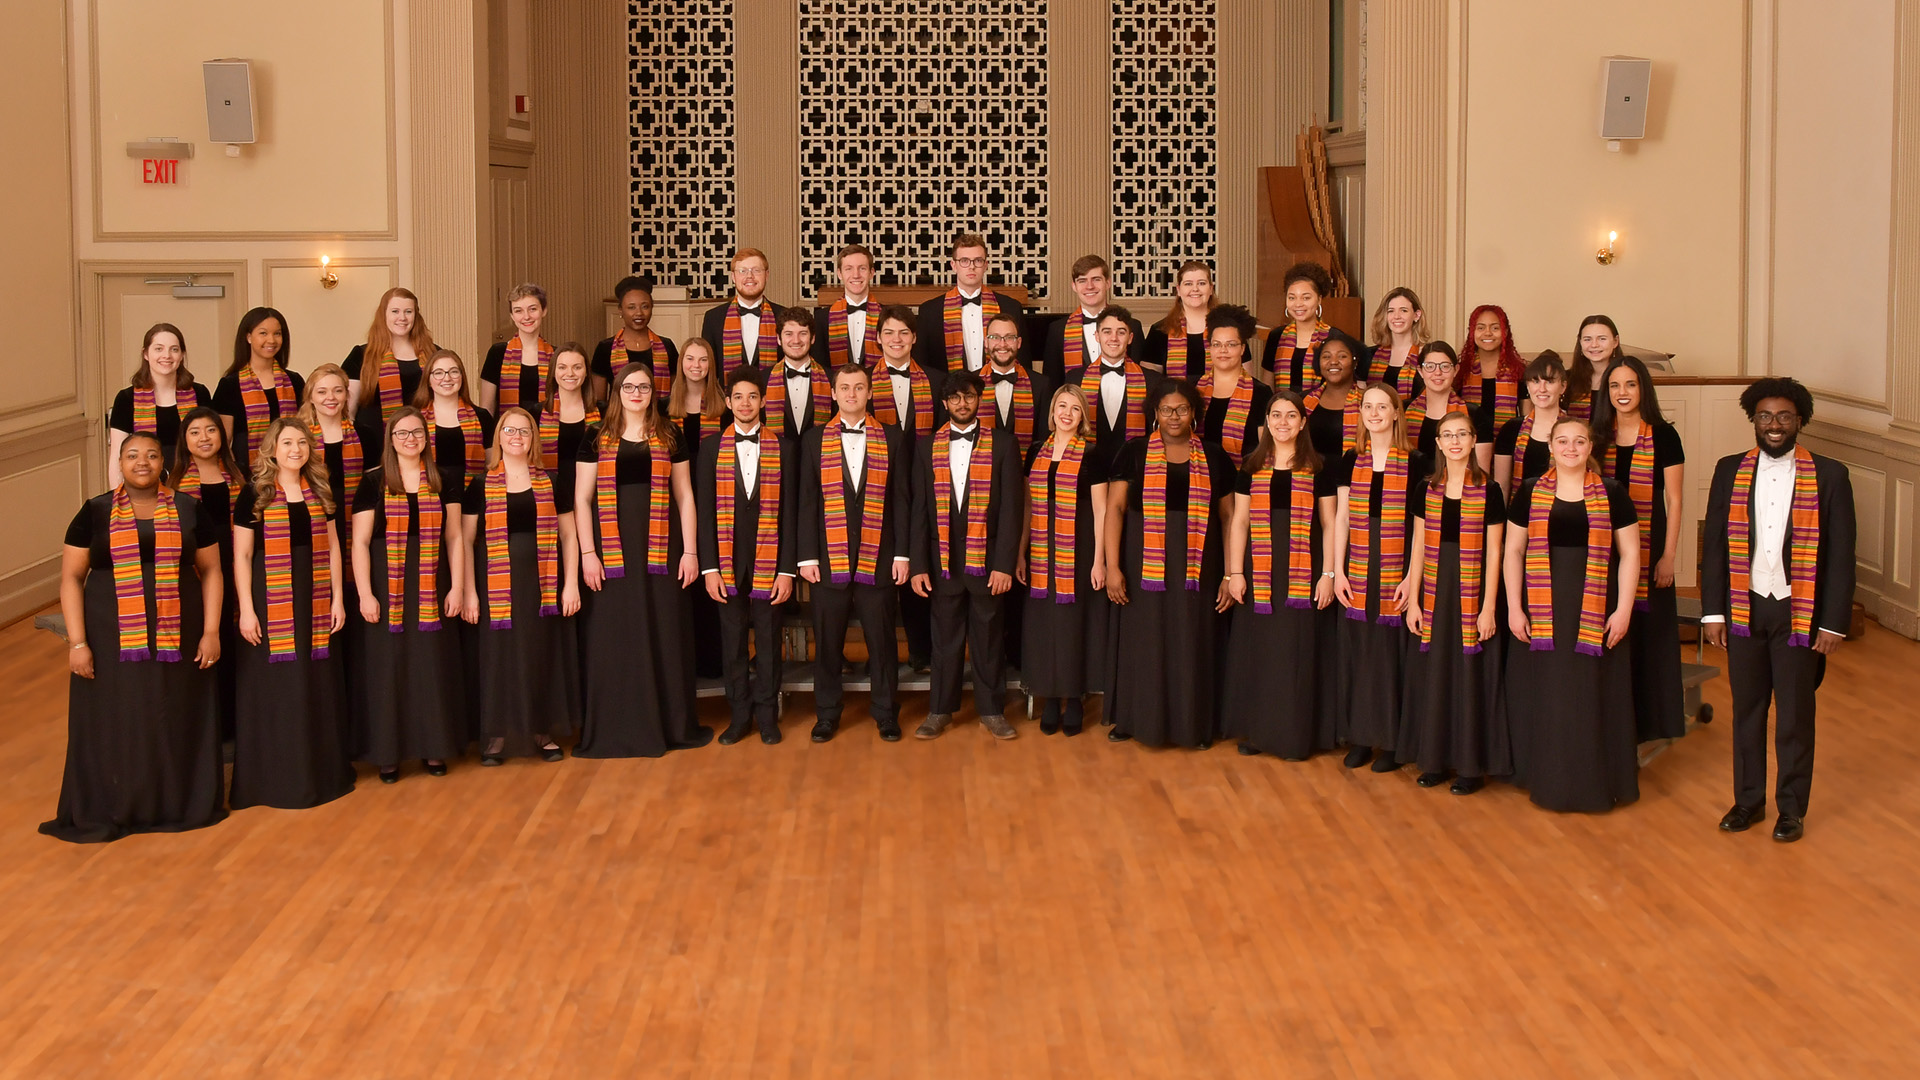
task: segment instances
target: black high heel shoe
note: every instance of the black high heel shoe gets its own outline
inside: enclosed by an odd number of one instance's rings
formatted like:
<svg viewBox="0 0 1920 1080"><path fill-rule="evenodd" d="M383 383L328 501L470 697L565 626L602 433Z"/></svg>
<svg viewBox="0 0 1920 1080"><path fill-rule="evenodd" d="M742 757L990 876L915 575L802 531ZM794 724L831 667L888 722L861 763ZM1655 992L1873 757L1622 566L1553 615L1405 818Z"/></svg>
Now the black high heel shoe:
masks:
<svg viewBox="0 0 1920 1080"><path fill-rule="evenodd" d="M1058 700L1049 698L1044 701L1038 730L1044 735L1055 735L1061 730L1061 706Z"/></svg>
<svg viewBox="0 0 1920 1080"><path fill-rule="evenodd" d="M392 784L397 783L399 776L397 767L380 769L378 775L381 782L385 784Z"/></svg>
<svg viewBox="0 0 1920 1080"><path fill-rule="evenodd" d="M423 760L423 765L428 775L439 777L447 775L448 769L447 765L444 761L436 763Z"/></svg>

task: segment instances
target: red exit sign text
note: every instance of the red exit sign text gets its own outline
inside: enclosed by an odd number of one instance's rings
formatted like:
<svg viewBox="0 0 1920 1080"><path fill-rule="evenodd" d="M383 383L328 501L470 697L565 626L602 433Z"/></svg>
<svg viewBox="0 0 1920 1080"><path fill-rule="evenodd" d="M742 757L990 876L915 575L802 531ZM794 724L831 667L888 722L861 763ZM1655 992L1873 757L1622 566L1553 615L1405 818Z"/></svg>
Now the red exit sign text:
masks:
<svg viewBox="0 0 1920 1080"><path fill-rule="evenodd" d="M147 184L179 184L178 159L142 159L142 183Z"/></svg>

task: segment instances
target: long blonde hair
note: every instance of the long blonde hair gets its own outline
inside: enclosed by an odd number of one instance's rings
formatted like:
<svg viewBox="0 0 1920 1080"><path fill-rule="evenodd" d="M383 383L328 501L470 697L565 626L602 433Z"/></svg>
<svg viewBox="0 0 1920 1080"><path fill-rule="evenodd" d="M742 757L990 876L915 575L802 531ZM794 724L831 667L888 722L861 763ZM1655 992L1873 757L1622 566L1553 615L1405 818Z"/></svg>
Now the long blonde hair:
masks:
<svg viewBox="0 0 1920 1080"><path fill-rule="evenodd" d="M1078 432L1082 437L1093 438L1097 432L1093 413L1086 394L1077 383L1067 383L1055 390L1049 401L1047 416L1047 430L1050 438L1055 432L1052 419L1053 407L1062 396L1073 397L1079 404L1082 411L1082 419Z"/></svg>
<svg viewBox="0 0 1920 1080"><path fill-rule="evenodd" d="M1415 347L1413 357L1417 357L1432 339L1424 317L1424 309L1417 295L1409 288L1402 286L1390 290L1382 299L1376 308L1369 325L1369 332L1374 346L1392 345L1392 336L1387 324L1387 307L1394 299L1406 299L1412 306L1416 317L1410 328Z"/></svg>
<svg viewBox="0 0 1920 1080"><path fill-rule="evenodd" d="M715 350L704 338L698 336L687 339L680 349L679 362L673 374L666 404L666 415L672 419L684 419L687 414L683 401L690 384L686 374L686 358L691 350L699 348L707 358L708 372L702 382L702 399L700 416L719 417L727 414Z"/></svg>
<svg viewBox="0 0 1920 1080"><path fill-rule="evenodd" d="M318 412L313 402L314 390L320 380L327 377L335 377L339 379L344 390L350 386L350 380L343 368L338 364L329 362L317 366L307 377L305 383L305 396L295 416L311 430L319 426ZM344 426L352 423L352 417L343 400L338 422Z"/></svg>
<svg viewBox="0 0 1920 1080"><path fill-rule="evenodd" d="M1388 398L1394 408L1394 418L1388 432L1390 447L1410 454L1414 449L1408 437L1403 401L1397 390L1391 383L1382 381L1365 384L1362 396L1363 403L1366 394L1377 390L1383 392ZM1368 441L1366 445L1371 446L1371 432L1365 429L1363 412L1362 433Z"/></svg>
<svg viewBox="0 0 1920 1080"><path fill-rule="evenodd" d="M254 516L262 519L267 508L274 500L278 487L279 466L274 457L280 432L287 430L296 431L308 446L308 459L300 471L301 477L328 517L334 516L335 508L332 503L332 488L323 450L315 445L309 426L297 416L282 416L271 421L265 430L253 463L252 482L255 494Z"/></svg>

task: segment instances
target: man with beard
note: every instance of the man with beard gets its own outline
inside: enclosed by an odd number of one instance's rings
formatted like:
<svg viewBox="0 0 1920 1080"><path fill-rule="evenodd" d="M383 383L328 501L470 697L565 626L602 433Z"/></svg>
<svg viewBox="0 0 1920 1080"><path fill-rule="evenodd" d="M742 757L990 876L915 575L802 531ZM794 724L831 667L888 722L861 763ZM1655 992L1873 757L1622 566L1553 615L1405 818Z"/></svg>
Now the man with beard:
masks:
<svg viewBox="0 0 1920 1080"><path fill-rule="evenodd" d="M1706 518L1707 545L1701 570L1702 627L1709 643L1726 648L1733 702L1735 804L1720 821L1720 829L1737 833L1765 820L1766 736L1769 701L1776 707L1776 842L1794 842L1803 835L1812 772L1816 691L1829 656L1850 626L1855 573L1855 513L1847 467L1797 445L1797 437L1814 412L1811 393L1794 378L1771 377L1758 380L1742 393L1741 404L1754 424L1757 448L1720 459L1713 478Z"/></svg>

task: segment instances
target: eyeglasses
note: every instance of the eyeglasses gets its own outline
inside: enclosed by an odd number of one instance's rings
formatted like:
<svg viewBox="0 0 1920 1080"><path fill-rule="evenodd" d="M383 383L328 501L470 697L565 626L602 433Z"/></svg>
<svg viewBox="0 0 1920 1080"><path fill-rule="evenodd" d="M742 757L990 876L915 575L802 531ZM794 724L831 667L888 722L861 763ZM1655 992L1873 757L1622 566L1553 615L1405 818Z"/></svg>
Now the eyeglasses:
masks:
<svg viewBox="0 0 1920 1080"><path fill-rule="evenodd" d="M524 427L504 427L499 430L499 434L504 437L516 437L524 438L532 436L532 430Z"/></svg>
<svg viewBox="0 0 1920 1080"><path fill-rule="evenodd" d="M1192 415L1193 411L1191 406L1185 404L1161 406L1157 411L1157 415L1164 417L1173 418Z"/></svg>
<svg viewBox="0 0 1920 1080"><path fill-rule="evenodd" d="M1451 371L1454 367L1451 363L1443 361L1429 361L1421 364L1420 368L1423 372L1439 374Z"/></svg>
<svg viewBox="0 0 1920 1080"><path fill-rule="evenodd" d="M1470 430L1453 430L1440 432L1436 436L1437 441L1448 442L1471 441L1476 434Z"/></svg>
<svg viewBox="0 0 1920 1080"><path fill-rule="evenodd" d="M953 262L956 266L973 267L984 267L988 261L985 257L954 257Z"/></svg>
<svg viewBox="0 0 1920 1080"><path fill-rule="evenodd" d="M423 428L414 428L412 429L397 429L391 434L395 442L424 440L427 434Z"/></svg>
<svg viewBox="0 0 1920 1080"><path fill-rule="evenodd" d="M989 334L985 340L991 344L1001 344L1016 343L1020 341L1019 335L993 335Z"/></svg>

